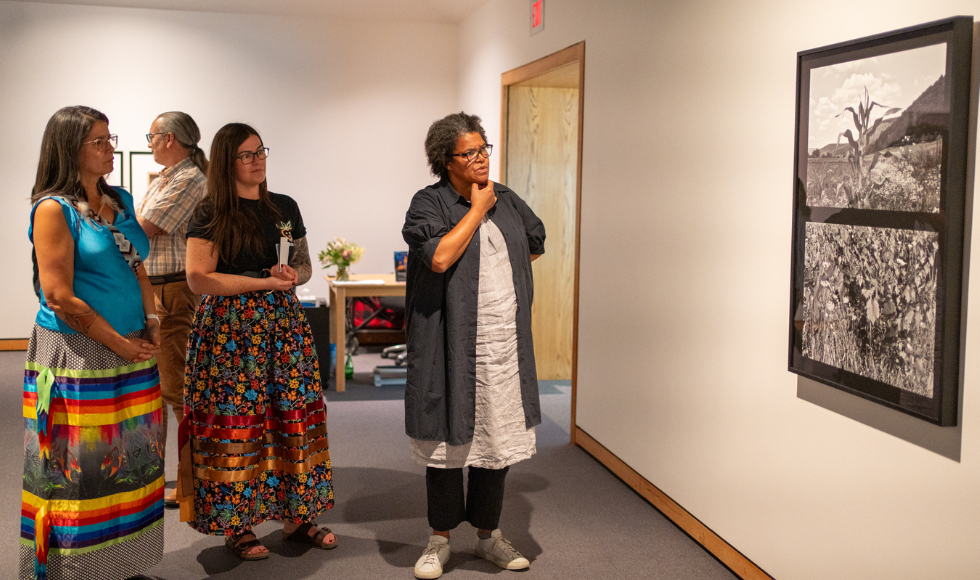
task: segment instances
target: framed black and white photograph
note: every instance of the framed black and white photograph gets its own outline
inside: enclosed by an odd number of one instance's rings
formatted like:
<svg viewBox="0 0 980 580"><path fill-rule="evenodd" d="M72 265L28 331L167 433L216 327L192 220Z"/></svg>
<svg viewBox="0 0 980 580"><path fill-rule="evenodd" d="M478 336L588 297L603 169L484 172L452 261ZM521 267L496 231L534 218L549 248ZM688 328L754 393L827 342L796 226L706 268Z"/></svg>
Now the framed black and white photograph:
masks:
<svg viewBox="0 0 980 580"><path fill-rule="evenodd" d="M151 151L129 151L129 190L133 197L134 201L134 207L139 208L142 201L148 190L149 183L158 176L162 166L154 162Z"/></svg>
<svg viewBox="0 0 980 580"><path fill-rule="evenodd" d="M798 53L796 138L789 360L790 371L944 426L956 425L961 373L964 264L966 186L973 18L958 17Z"/></svg>
<svg viewBox="0 0 980 580"><path fill-rule="evenodd" d="M117 150L114 154L114 160L113 171L105 176L106 181L108 185L116 187L124 187L123 152Z"/></svg>

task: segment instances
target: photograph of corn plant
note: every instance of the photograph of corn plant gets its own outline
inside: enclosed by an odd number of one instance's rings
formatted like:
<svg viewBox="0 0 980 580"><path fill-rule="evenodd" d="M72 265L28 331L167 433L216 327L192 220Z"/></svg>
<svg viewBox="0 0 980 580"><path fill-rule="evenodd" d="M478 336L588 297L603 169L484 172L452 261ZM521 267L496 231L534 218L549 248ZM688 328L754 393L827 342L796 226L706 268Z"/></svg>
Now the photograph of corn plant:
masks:
<svg viewBox="0 0 980 580"><path fill-rule="evenodd" d="M809 119L807 139L806 177L806 198L808 206L916 212L939 212L944 138L948 133L950 111L949 90L946 75L946 43L929 46L811 69L809 89Z"/></svg>
<svg viewBox="0 0 980 580"><path fill-rule="evenodd" d="M805 237L802 350L803 356L929 398L933 396L934 359L936 330L936 304L938 235L932 232L833 224L807 223Z"/></svg>

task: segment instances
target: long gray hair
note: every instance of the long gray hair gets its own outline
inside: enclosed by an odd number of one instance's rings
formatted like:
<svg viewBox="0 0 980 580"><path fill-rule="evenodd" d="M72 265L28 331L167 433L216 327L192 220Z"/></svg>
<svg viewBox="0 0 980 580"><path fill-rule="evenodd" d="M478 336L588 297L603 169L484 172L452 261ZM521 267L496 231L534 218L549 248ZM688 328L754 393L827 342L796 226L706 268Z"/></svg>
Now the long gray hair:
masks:
<svg viewBox="0 0 980 580"><path fill-rule="evenodd" d="M60 196L82 202L87 199L81 182L78 159L85 138L98 121L108 123L107 116L94 108L83 106L71 106L60 109L50 118L43 134L35 184L31 197L32 205L47 196ZM98 183L99 190L103 195L107 195L121 208L121 198L106 182L104 177L100 177Z"/></svg>
<svg viewBox="0 0 980 580"><path fill-rule="evenodd" d="M163 113L157 117L159 121L158 130L163 133L172 133L179 144L190 151L192 161L202 172L207 173L208 162L203 150L198 146L201 136L198 126L191 116L183 112L174 111Z"/></svg>

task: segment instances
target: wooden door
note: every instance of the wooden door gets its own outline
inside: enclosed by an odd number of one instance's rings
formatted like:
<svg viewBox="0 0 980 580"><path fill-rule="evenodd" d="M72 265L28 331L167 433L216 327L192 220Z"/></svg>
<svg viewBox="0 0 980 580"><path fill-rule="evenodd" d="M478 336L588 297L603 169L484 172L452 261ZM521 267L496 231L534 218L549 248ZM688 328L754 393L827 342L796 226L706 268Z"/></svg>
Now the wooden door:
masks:
<svg viewBox="0 0 980 580"><path fill-rule="evenodd" d="M535 293L532 311L532 322L538 378L542 380L572 380L574 368L577 287L578 211L581 139L581 76L583 69L584 45L580 44L505 74L504 79L504 131L502 181L519 194L544 222L547 234L545 255L533 263Z"/></svg>

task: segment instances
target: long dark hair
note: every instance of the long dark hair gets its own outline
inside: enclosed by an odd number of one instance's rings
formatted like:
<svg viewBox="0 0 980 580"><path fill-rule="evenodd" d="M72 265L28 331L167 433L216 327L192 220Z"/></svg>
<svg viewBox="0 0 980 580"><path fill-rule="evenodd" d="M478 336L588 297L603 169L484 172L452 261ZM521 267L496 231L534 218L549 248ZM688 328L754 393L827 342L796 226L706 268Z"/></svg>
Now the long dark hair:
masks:
<svg viewBox="0 0 980 580"><path fill-rule="evenodd" d="M241 206L236 184L236 168L238 149L245 140L254 135L261 138L255 129L243 123L230 123L221 128L213 138L207 174L208 193L202 203L210 203L211 219L205 227L206 235L218 249L220 260L234 265L236 257L246 250L255 256L262 256L263 235L258 216ZM280 217L280 212L271 202L266 179L259 185L259 214L275 221Z"/></svg>
<svg viewBox="0 0 980 580"><path fill-rule="evenodd" d="M43 134L35 184L31 196L31 203L35 204L42 198L50 196L58 196L81 202L87 201L81 181L78 159L81 148L85 138L97 122L101 121L109 124L107 116L94 108L83 106L70 106L58 110L49 120ZM100 177L97 186L101 194L107 195L121 208L123 204L118 193L106 183L104 177Z"/></svg>

